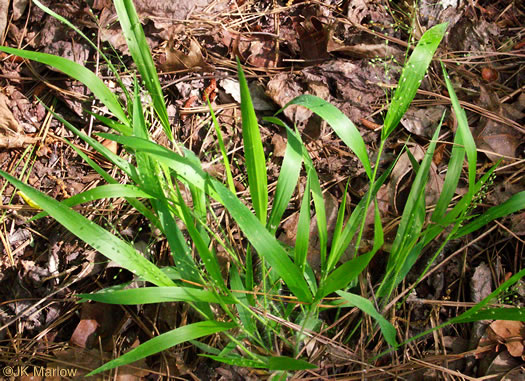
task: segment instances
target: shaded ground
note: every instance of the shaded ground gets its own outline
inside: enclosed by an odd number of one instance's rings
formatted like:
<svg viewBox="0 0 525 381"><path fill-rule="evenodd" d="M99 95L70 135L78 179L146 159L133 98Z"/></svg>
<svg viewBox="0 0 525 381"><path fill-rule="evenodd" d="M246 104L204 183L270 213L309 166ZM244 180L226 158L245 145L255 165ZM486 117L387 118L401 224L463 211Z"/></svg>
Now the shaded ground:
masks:
<svg viewBox="0 0 525 381"><path fill-rule="evenodd" d="M332 102L357 124L373 159L388 98L395 87L408 46L433 25L448 20L449 32L436 55L446 66L469 120L480 154L478 175L484 172L494 160L505 159L480 206L480 212L524 189L525 31L525 7L517 2L467 2L447 7L432 1L420 1L418 8L393 2L359 0L338 2L218 1L195 0L182 3L136 2L160 75L176 137L199 156L208 171L221 179L224 169L204 99L208 95L219 115L227 149L231 152L237 191L244 192L247 184L242 164L238 83L234 56L240 56L248 74L254 104L259 115L270 115L297 95L311 93ZM132 275L108 263L48 218L27 224L34 211L12 186L2 181L0 312L0 362L6 365L77 366L81 373L157 334L192 321L195 317L185 306L176 304L140 307L75 304L74 295L132 279ZM56 199L63 199L100 184L102 180L64 141L71 140L79 149L86 147L48 113L36 97L87 133L107 130L83 110L103 111L83 86L44 66L3 55L1 64L0 125L0 168L20 178ZM348 340L356 315L326 316L323 334L337 341L308 349L311 359L321 370L296 374L298 378L319 379L323 377L429 379L458 377L457 372L474 378L523 368L523 340L524 324L499 322L451 327L415 342L394 356L364 364L385 347L368 345L365 338L373 327L368 321ZM447 246L431 272L392 314L392 321L402 336L407 338L449 319L473 302L478 302L511 275L524 267L524 213L489 225L484 232ZM348 179L350 208L366 193L367 183L363 168L327 125L303 108L288 108L284 113L290 124L295 123L305 139L321 179L327 205L329 228L334 228L337 208ZM114 79L93 48L63 24L22 0L0 5L0 34L5 28L4 45L32 49L67 57L96 71L111 87ZM451 108L437 59L422 83L418 96L389 144L381 167L387 167L407 141L412 154L419 160L443 112ZM186 379L266 379L266 374L210 363L196 356L195 348L178 347L121 370L117 376L129 379L181 376ZM85 2L72 0L54 3L52 9L72 21L113 57L129 86L133 79L123 65L133 68L110 1ZM83 213L136 245L139 250L157 255L159 263L170 263L165 244L144 226L144 220L119 199L82 207ZM413 175L406 153L396 166L389 184L380 191L381 209L387 244L392 241ZM432 206L441 192L456 119L449 113L434 159L426 200ZM262 124L262 133L269 163L269 185L277 180L285 146L285 133L276 126ZM295 197L279 234L284 243L294 243L300 199ZM525 305L525 287L522 283L499 303ZM316 236L312 232L309 262L314 266L319 263ZM387 248L377 254L371 268L383 269ZM375 270L363 282L374 285L382 271ZM109 170L101 156L85 151ZM418 273L408 275L406 287L415 281ZM104 142L117 153L120 147ZM370 245L371 235L365 235L365 244Z"/></svg>

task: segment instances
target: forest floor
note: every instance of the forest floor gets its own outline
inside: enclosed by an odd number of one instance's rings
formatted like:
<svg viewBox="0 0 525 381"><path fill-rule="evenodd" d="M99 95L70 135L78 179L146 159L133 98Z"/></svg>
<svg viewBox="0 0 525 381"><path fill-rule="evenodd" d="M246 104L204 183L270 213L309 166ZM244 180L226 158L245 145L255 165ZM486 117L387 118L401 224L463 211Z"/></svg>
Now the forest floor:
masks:
<svg viewBox="0 0 525 381"><path fill-rule="evenodd" d="M442 191L455 124L439 61L444 62L468 119L478 150L478 177L501 157L495 178L479 208L480 213L525 189L525 4L518 1L429 1L410 2L376 0L312 1L192 0L168 2L139 0L135 3L156 63L176 138L199 157L210 174L222 179L224 171L205 96L209 96L223 130L226 147L234 163L241 162L240 99L235 57L239 57L245 70L258 117L271 115L299 94L311 93L334 104L356 124L373 159L385 113L407 56L426 29L445 21L450 25L412 105L388 143L380 166L386 168L406 144L416 159L421 159L444 112L446 117L433 160L426 197L427 205L434 205ZM22 366L78 370L73 380L151 337L195 319L186 306L174 303L136 307L77 302L74 294L91 292L132 279L130 273L103 259L50 218L27 223L36 210L2 178L0 233L0 367L16 369ZM85 110L101 110L86 87L45 66L4 54L0 55L0 168L60 201L104 182L65 142L66 138L113 174L118 173L50 114L40 101L88 134L107 130ZM319 370L298 372L295 377L307 379L491 379L524 380L524 323L498 321L450 326L413 342L394 355L371 361L382 349L367 342L366 323L352 336L355 321L326 315L326 334L357 355L359 363L328 347L315 363ZM482 231L449 243L428 275L398 308L394 324L403 338L408 338L446 321L491 293L501 283L525 267L525 212L489 223ZM283 115L300 130L319 174L327 208L328 224L332 232L348 178L347 204L352 209L369 188L363 167L328 125L307 109L289 107ZM69 28L25 0L0 0L0 42L6 46L36 50L68 58L95 71L110 87L115 80L94 49ZM187 346L178 346L122 369L111 377L121 380L172 378L214 380L267 379L266 373L209 362ZM132 85L132 64L111 0L59 0L48 6L78 27L122 67L122 78ZM167 244L142 227L143 220L121 200L103 200L77 208L84 215L113 230L142 249L165 254ZM414 175L406 153L394 168L394 174L379 195L386 243L392 242ZM268 185L276 182L286 146L286 133L279 127L261 122L261 133L268 162ZM295 195L277 234L284 243L294 242L301 197ZM525 307L525 284L522 280L500 303ZM246 191L246 174L240 165L233 165L236 191ZM384 269L387 251L379 251L369 268ZM362 280L374 286L381 271L370 270ZM313 244L308 259L314 267L320 251ZM418 272L410 273L398 292L416 280ZM122 151L115 142L103 141L115 154ZM466 192L466 181L457 190L458 195ZM301 178L298 195L306 184ZM373 238L365 234L365 245Z"/></svg>

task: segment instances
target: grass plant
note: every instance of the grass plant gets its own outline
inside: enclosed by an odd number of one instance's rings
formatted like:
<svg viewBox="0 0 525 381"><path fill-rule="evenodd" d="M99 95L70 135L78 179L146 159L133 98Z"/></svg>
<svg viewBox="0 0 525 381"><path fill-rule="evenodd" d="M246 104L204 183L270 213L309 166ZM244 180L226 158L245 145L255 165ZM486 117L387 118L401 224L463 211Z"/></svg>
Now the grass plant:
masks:
<svg viewBox="0 0 525 381"><path fill-rule="evenodd" d="M365 295L358 295L350 289L384 243L383 228L376 196L379 189L388 179L395 162L384 173L379 173L379 162L387 141L410 105L447 28L446 24L437 25L424 34L407 61L385 119L375 163L371 164L366 146L356 126L338 109L324 100L311 95L302 95L287 104L304 106L324 119L359 160L369 180L369 190L352 211L345 210L345 195L340 206L332 241L328 242L326 213L320 180L300 134L275 116L265 119L286 129L287 147L270 209L266 158L246 79L238 61L244 154L249 187L249 202L236 194L228 158L218 123L210 107L226 171L227 185L205 172L198 158L174 139L158 77L142 28L131 0L114 0L124 35L143 85L136 79L131 92L120 82L126 95L126 105L91 71L67 59L37 52L0 47L0 51L53 66L86 85L111 114L98 116L99 120L115 130L116 134L100 133L100 137L118 142L130 152L132 160L118 156L55 113L56 118L126 175L131 183L122 184L78 149L72 147L108 183L59 202L4 172L0 174L73 234L148 285L128 290L125 284L90 294L78 295L82 299L114 304L141 304L179 301L190 304L203 320L159 335L89 374L94 374L130 363L188 341L200 348L205 356L223 363L285 373L317 366L297 357L305 340L304 330L318 330L321 325L319 314L322 309L357 307L376 322L391 351L402 347L395 327L389 320L387 307L396 289L431 242L439 238L441 244L419 277L424 276L446 243L476 231L493 220L524 209L525 192L518 193L502 204L491 208L480 215L473 214L477 196L482 192L495 167L476 180L476 148L465 116L444 67L443 72L458 124L443 190L431 216L426 213L425 188L441 125L437 127L422 162L413 164L416 175L391 248L385 273L376 292L377 306ZM123 197L167 239L174 266L162 267L147 259L131 245L72 209L74 205L112 197ZM511 277L482 302L441 326L496 317L509 320L525 320L523 311L513 308L490 309L487 305L525 275L523 270ZM289 250L277 240L276 233L297 185L303 168L306 175L306 185L301 204L297 236L294 248ZM212 202L221 203L247 240L244 253L236 253L228 235L210 228ZM315 212L320 243L320 277L308 264L310 209L311 203ZM370 205L374 208L374 244L369 252L358 254ZM159 123L173 147L163 147L151 140L151 119ZM451 203L466 160L467 164L468 192L456 202ZM195 340L221 332L227 343L222 348L211 348ZM217 258L216 245L220 245L230 257L231 268L229 274L222 272ZM340 258L353 240L356 246L352 258L342 263ZM146 90L153 102L144 109L139 94ZM269 315L302 327L297 331L292 330ZM277 355L277 342L286 347L286 355ZM71 24L34 0L42 9L63 21ZM184 201L183 190L190 191L191 203ZM335 293L340 297L336 300L324 300ZM144 118L149 113L156 118Z"/></svg>

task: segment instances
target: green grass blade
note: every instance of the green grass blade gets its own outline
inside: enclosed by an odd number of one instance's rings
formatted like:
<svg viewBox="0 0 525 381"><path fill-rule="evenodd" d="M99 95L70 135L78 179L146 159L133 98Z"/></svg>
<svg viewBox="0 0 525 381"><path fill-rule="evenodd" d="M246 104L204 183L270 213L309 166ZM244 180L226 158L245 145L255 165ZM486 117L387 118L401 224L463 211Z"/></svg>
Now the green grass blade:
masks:
<svg viewBox="0 0 525 381"><path fill-rule="evenodd" d="M373 257L376 253L384 244L384 237L380 214L377 202L375 202L374 229L374 244L372 249L370 252L347 261L332 272L321 285L316 296L316 300L320 300L333 292L344 289L362 273Z"/></svg>
<svg viewBox="0 0 525 381"><path fill-rule="evenodd" d="M203 237L194 224L189 207L186 205L182 195L177 186L178 202L178 206L182 212L180 215L196 248L213 283L218 287L225 290L225 282L222 276L217 258L209 248Z"/></svg>
<svg viewBox="0 0 525 381"><path fill-rule="evenodd" d="M458 123L456 134L460 134L462 142L465 148L468 162L469 194L472 198L474 194L473 189L475 184L477 159L477 151L474 139L468 125L467 117L465 112L461 107L443 63L441 64L447 88Z"/></svg>
<svg viewBox="0 0 525 381"><path fill-rule="evenodd" d="M272 371L280 370L295 371L309 369L315 369L319 367L304 360L283 356L278 357L270 357L268 360L268 369Z"/></svg>
<svg viewBox="0 0 525 381"><path fill-rule="evenodd" d="M183 157L168 149L152 142L147 140L134 137L127 137L104 133L97 134L106 139L116 141L133 149L142 151L155 156L155 159L161 163L168 166L176 172L180 176L190 183L191 183L199 189L207 192L211 192L209 195L219 201L220 198L213 189L207 189L206 180L208 175L200 168L195 165L190 159Z"/></svg>
<svg viewBox="0 0 525 381"><path fill-rule="evenodd" d="M202 321L177 328L173 330L160 335L142 344L116 359L109 362L89 373L86 377L94 375L104 371L128 364L163 351L179 344L202 337L234 328L236 324L213 321Z"/></svg>
<svg viewBox="0 0 525 381"><path fill-rule="evenodd" d="M235 265L232 265L230 269L230 285L233 290L237 290L242 292L235 293L235 297L243 304L237 304L236 307L241 321L245 330L249 332L251 335L256 336L257 332L255 322L251 314L247 310L246 306L256 304L251 302L250 298L247 297L247 293L241 291L247 291L242 281L239 271Z"/></svg>
<svg viewBox="0 0 525 381"><path fill-rule="evenodd" d="M365 218L365 207L368 196L366 194L360 201L351 214L338 239L332 242L332 246L328 260L327 267L327 271L330 272L335 267L354 236L361 222L362 218ZM368 192L372 192L370 199L374 199L377 193L388 177L395 166L401 155L401 153L392 163L388 168L374 183L373 188Z"/></svg>
<svg viewBox="0 0 525 381"><path fill-rule="evenodd" d="M382 316L375 308L371 301L360 296L342 291L338 291L337 294L339 295L351 305L356 307L376 320L387 343L394 347L398 346L396 339L396 331L393 325Z"/></svg>
<svg viewBox="0 0 525 381"><path fill-rule="evenodd" d="M211 182L216 192L219 194L223 204L237 223L241 230L258 253L266 259L268 263L273 269L284 281L292 293L301 301L308 302L312 301L312 295L302 273L296 264L291 261L286 252L276 239L260 222L241 201L218 181L211 179Z"/></svg>
<svg viewBox="0 0 525 381"><path fill-rule="evenodd" d="M116 117L125 125L129 125L128 119L117 98L109 88L105 85L103 81L99 78L91 71L83 66L65 58L45 53L35 52L0 46L0 50L6 53L15 55L51 66L61 71L67 75L83 83L109 110Z"/></svg>
<svg viewBox="0 0 525 381"><path fill-rule="evenodd" d="M88 110L85 110L86 113L92 116L100 122L110 128L118 132L123 135L128 136L132 135L132 130L130 126L126 125L125 125L114 120L106 117L97 113L94 113Z"/></svg>
<svg viewBox="0 0 525 381"><path fill-rule="evenodd" d="M201 355L201 356L210 358L216 361L235 366L243 367L264 369L265 368L271 371L284 370L292 371L293 370L315 369L317 366L300 359L296 359L284 356L276 357L261 357L261 361L247 359L239 357L229 357L210 355Z"/></svg>
<svg viewBox="0 0 525 381"><path fill-rule="evenodd" d="M287 145L276 187L272 209L268 223L268 228L270 232L275 233L292 196L299 178L302 162L303 144L299 136L293 133L280 119L273 117L265 117L264 120L286 128L287 134Z"/></svg>
<svg viewBox="0 0 525 381"><path fill-rule="evenodd" d="M215 361L238 367L255 368L263 369L268 368L268 363L260 361L247 359L240 357L227 357L216 355L200 354L200 356L209 358Z"/></svg>
<svg viewBox="0 0 525 381"><path fill-rule="evenodd" d="M66 141L78 155L84 159L104 180L110 184L119 184L117 180L112 177L95 162L90 158L83 152L72 144L66 139ZM143 203L138 200L134 198L126 198L126 201L130 203L133 207L143 215L157 228L161 229L160 223L158 219Z"/></svg>
<svg viewBox="0 0 525 381"><path fill-rule="evenodd" d="M319 300L334 292L345 288L361 274L369 263L375 253L372 250L371 252L364 254L347 261L338 267L333 271L330 274L320 287L316 296L316 300Z"/></svg>
<svg viewBox="0 0 525 381"><path fill-rule="evenodd" d="M443 217L441 219L438 224L433 224L426 228L421 241L424 247L431 242L449 226L449 225L462 223L467 217L461 216L471 203L471 199L467 197L469 195L464 195L448 213ZM476 184L474 188L474 194L478 193L491 177L498 165L498 163L488 170Z"/></svg>
<svg viewBox="0 0 525 381"><path fill-rule="evenodd" d="M416 340L434 331L455 323L468 322L489 319L498 319L498 316L504 317L497 312L494 314L490 314L494 317L487 317L483 311L492 311L492 309L484 309L484 307L490 303L502 293L518 281L525 276L525 269L523 269L512 276L489 295L480 302L460 315L450 320L412 337L401 344L403 345ZM524 321L525 313L522 311L514 311L518 309L512 309L508 314L509 320L515 320ZM378 355L381 356L387 352ZM481 319L476 319L477 316Z"/></svg>
<svg viewBox="0 0 525 381"><path fill-rule="evenodd" d="M100 134L100 136L113 140L137 150L149 153L159 161L171 168L186 181L191 182L203 190L210 196L225 206L257 252L266 258L275 271L279 274L294 294L301 300L306 302L311 301L311 294L304 278L298 267L289 259L288 255L273 235L269 232L240 200L223 185L200 169L187 159L182 157L174 152L146 140L133 137L116 136L109 134Z"/></svg>
<svg viewBox="0 0 525 381"><path fill-rule="evenodd" d="M121 240L96 224L57 201L25 184L15 178L0 170L0 175L10 182L16 187L21 190L31 199L35 202L72 233L101 253L124 268L152 283L158 286L173 286L174 284L158 267L144 258L137 250L127 243Z"/></svg>
<svg viewBox="0 0 525 381"><path fill-rule="evenodd" d="M388 298L393 290L400 280L399 276L403 268L409 254L413 253L412 248L416 243L419 235L423 226L425 215L425 191L434 152L441 126L441 122L434 134L431 142L418 170L410 191L396 235L396 237L392 245L391 253L387 265L387 271L383 281L378 291L378 295L382 297Z"/></svg>
<svg viewBox="0 0 525 381"><path fill-rule="evenodd" d="M90 294L78 294L77 296L83 299L96 301L101 303L131 305L182 301L187 302L220 303L219 301L224 303L233 304L233 299L225 296L219 297L210 291L187 287L144 287L140 288L133 288L109 292L107 291Z"/></svg>
<svg viewBox="0 0 525 381"><path fill-rule="evenodd" d="M479 217L462 228L455 234L454 239L459 238L475 231L489 223L489 222L516 212L525 209L525 190L512 196L507 200L501 204L490 208Z"/></svg>
<svg viewBox="0 0 525 381"><path fill-rule="evenodd" d="M262 223L266 224L268 201L268 191L266 165L266 161L263 148L258 124L245 76L239 61L237 58L237 63L241 97L242 132L243 137L246 166L250 191L253 207L257 216Z"/></svg>
<svg viewBox="0 0 525 381"><path fill-rule="evenodd" d="M130 99L129 94L126 88L121 79L118 71L115 67L111 61L98 46L79 29L68 20L53 11L41 3L37 0L33 2L42 10L63 23L73 30L85 40L89 44L94 48L106 63L115 76L118 83L121 88L124 92L128 100Z"/></svg>
<svg viewBox="0 0 525 381"><path fill-rule="evenodd" d="M208 97L206 98L212 119L212 122L215 129L218 141L221 154L223 158L223 164L224 164L227 181L228 186L231 192L235 193L236 192L230 165L227 154L226 147L225 147L220 126L216 118L215 113L211 104Z"/></svg>
<svg viewBox="0 0 525 381"><path fill-rule="evenodd" d="M525 322L525 311L521 308L489 308L480 311L467 317L457 319L455 323L463 323L474 322L484 320L505 320L520 321Z"/></svg>
<svg viewBox="0 0 525 381"><path fill-rule="evenodd" d="M86 135L79 130L59 115L50 110L53 113L54 117L66 126L70 130L76 135L86 142L109 161L120 169L137 183L136 168L125 160L112 152L107 148L99 142L93 138Z"/></svg>
<svg viewBox="0 0 525 381"><path fill-rule="evenodd" d="M201 234L207 245L211 242L202 223L196 223L199 221L206 221L208 216L207 205L207 198L205 192L192 184L191 182L186 182L186 186L190 189L190 192L192 196L193 206L193 213L194 217L197 227L197 229ZM200 161L198 157L190 150L183 147L182 146L182 150L185 157L193 163L195 168L199 168L199 170L202 170L202 166ZM173 186L169 187L173 189Z"/></svg>
<svg viewBox="0 0 525 381"><path fill-rule="evenodd" d="M415 96L435 52L445 33L448 23L444 23L435 26L426 31L412 53L402 72L398 85L384 121L384 126L382 132L382 140L385 140L393 132Z"/></svg>
<svg viewBox="0 0 525 381"><path fill-rule="evenodd" d="M318 176L308 152L307 152L306 147L303 151L303 158L305 166L310 178L310 185L317 223L317 227L320 250L320 257L321 267L324 273L326 267L327 247L328 235L326 217L326 212L323 194Z"/></svg>
<svg viewBox="0 0 525 381"><path fill-rule="evenodd" d="M127 44L131 55L150 95L152 99L154 109L168 138L172 141L174 140L168 116L167 110L155 65L139 19L132 1L130 0L115 0L114 4L123 33L126 38Z"/></svg>
<svg viewBox="0 0 525 381"><path fill-rule="evenodd" d="M109 198L152 198L153 196L132 185L114 184L107 184L85 191L62 201L61 203L69 207L71 207L97 200ZM47 216L47 212L41 212L31 219L34 220Z"/></svg>
<svg viewBox="0 0 525 381"><path fill-rule="evenodd" d="M433 222L438 222L445 214L451 200L457 188L463 165L465 155L465 151L461 137L461 134L456 133L450 159L447 167L447 171L440 196L431 218Z"/></svg>
<svg viewBox="0 0 525 381"><path fill-rule="evenodd" d="M355 125L338 108L321 98L308 94L304 94L297 97L284 106L279 112L285 108L292 105L302 105L315 113L323 119L333 128L336 133L343 141L356 155L361 162L369 178L372 179L372 171L366 147L360 133Z"/></svg>
<svg viewBox="0 0 525 381"><path fill-rule="evenodd" d="M310 176L308 175L300 209L299 219L297 227L295 246L295 262L299 267L302 272L304 272L306 263L309 245L310 233Z"/></svg>

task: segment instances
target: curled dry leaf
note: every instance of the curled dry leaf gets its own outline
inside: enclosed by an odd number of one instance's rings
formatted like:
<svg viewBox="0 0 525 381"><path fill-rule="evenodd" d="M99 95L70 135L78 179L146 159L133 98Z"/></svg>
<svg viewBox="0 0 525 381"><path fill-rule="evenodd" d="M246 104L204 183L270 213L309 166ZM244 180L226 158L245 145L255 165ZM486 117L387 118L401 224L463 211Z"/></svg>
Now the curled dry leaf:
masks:
<svg viewBox="0 0 525 381"><path fill-rule="evenodd" d="M118 142L106 139L104 141L103 139L102 145L108 149L114 154L117 154L118 150Z"/></svg>
<svg viewBox="0 0 525 381"><path fill-rule="evenodd" d="M267 89L267 94L278 106L282 107L296 97L304 93L304 90L299 80L294 74L282 73L275 76L268 82ZM285 116L290 120L298 125L304 124L312 114L312 112L304 107L295 105L286 108L284 111Z"/></svg>
<svg viewBox="0 0 525 381"><path fill-rule="evenodd" d="M214 69L212 66L205 62L199 43L194 39L190 39L190 43L187 54L182 51L174 48L174 40L169 40L166 49L166 61L163 67L164 70L169 71L183 70L202 71L213 71Z"/></svg>
<svg viewBox="0 0 525 381"><path fill-rule="evenodd" d="M12 4L13 12L13 21L15 21L21 18L24 12L27 7L29 0L13 0Z"/></svg>
<svg viewBox="0 0 525 381"><path fill-rule="evenodd" d="M499 160L500 155L514 157L518 146L525 141L525 136L515 128L505 123L482 117L480 122L473 132L478 148L484 149L493 152L498 155L490 154L486 155L493 161ZM525 117L523 113L525 106L521 96L513 105L503 105L494 93L481 86L480 98L479 102L482 107L498 115L511 121L517 121Z"/></svg>
<svg viewBox="0 0 525 381"><path fill-rule="evenodd" d="M123 314L119 306L100 303L82 303L80 320L73 333L70 339L70 344L83 348L97 347L101 342L105 350L111 350L113 345L112 336L118 334L119 324Z"/></svg>
<svg viewBox="0 0 525 381"><path fill-rule="evenodd" d="M369 1L365 0L351 0L347 2L347 17L351 22L356 24L360 24L363 19L369 15L368 5Z"/></svg>
<svg viewBox="0 0 525 381"><path fill-rule="evenodd" d="M505 345L510 355L514 357L522 357L525 359L524 347L525 335L525 323L519 321L497 320L490 324L487 332L490 339L501 344Z"/></svg>
<svg viewBox="0 0 525 381"><path fill-rule="evenodd" d="M301 52L300 53L302 58L306 60L318 60L329 57L327 49L329 38L329 28L316 17L312 15L309 19L302 22L294 21L294 28L298 35L298 40Z"/></svg>
<svg viewBox="0 0 525 381"><path fill-rule="evenodd" d="M7 132L16 133L23 132L18 122L15 118L10 110L7 105L7 97L2 93L0 93L0 131Z"/></svg>
<svg viewBox="0 0 525 381"><path fill-rule="evenodd" d="M439 122L446 108L441 105L431 107L416 109L409 109L401 119L401 123L410 133L427 138L431 138L435 130L435 128Z"/></svg>
<svg viewBox="0 0 525 381"><path fill-rule="evenodd" d="M328 43L327 51L331 53L339 53L354 58L381 58L386 59L390 57L402 57L402 51L396 47L382 43L383 44L367 44L367 43L351 45L346 45L331 38Z"/></svg>
<svg viewBox="0 0 525 381"><path fill-rule="evenodd" d="M0 136L0 148L10 148L12 149L17 148L21 148L31 144L34 144L39 141L39 138L31 137L22 135L18 136Z"/></svg>

